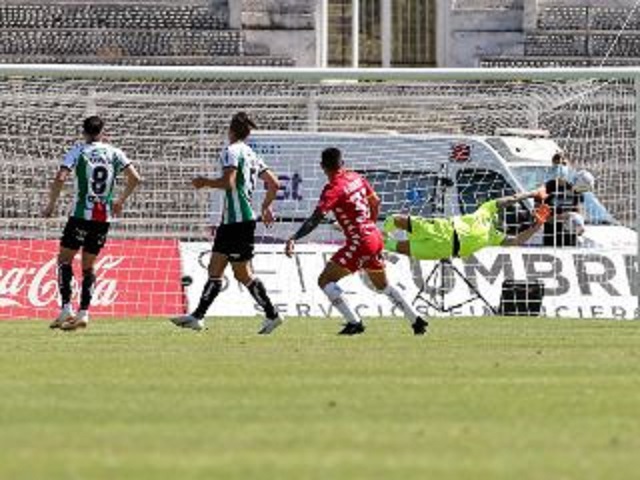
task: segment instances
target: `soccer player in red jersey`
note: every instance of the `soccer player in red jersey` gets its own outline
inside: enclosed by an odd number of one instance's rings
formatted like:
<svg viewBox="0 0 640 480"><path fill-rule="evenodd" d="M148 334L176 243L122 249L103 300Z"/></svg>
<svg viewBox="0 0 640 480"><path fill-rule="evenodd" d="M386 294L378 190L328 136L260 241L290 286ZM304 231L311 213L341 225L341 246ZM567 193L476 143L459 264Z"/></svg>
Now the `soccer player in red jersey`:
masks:
<svg viewBox="0 0 640 480"><path fill-rule="evenodd" d="M365 328L359 316L348 304L338 283L343 277L364 269L375 288L389 297L392 303L401 309L410 322L416 335L423 335L426 331L428 323L420 317L395 288L388 283L382 254L383 246L383 238L375 223L378 215L380 200L368 182L356 172L345 169L340 149L328 148L322 152L321 166L329 181L324 188L317 206L313 214L287 242L285 252L290 258L293 254L295 242L309 234L317 227L328 213L332 212L346 237L346 244L334 254L319 277L318 283L333 305L343 316L347 322L339 333L343 335L353 335L363 333Z"/></svg>

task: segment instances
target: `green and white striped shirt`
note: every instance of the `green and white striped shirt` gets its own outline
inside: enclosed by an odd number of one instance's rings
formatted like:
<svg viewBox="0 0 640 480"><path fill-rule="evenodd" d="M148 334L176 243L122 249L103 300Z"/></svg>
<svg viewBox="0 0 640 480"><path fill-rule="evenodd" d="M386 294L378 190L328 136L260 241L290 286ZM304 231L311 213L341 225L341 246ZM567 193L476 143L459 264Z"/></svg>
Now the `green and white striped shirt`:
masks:
<svg viewBox="0 0 640 480"><path fill-rule="evenodd" d="M220 158L222 168L233 168L237 169L235 184L232 188L225 191L222 220L222 224L229 224L257 220L252 204L252 197L257 185L259 175L268 168L262 159L244 141L238 141L226 147Z"/></svg>
<svg viewBox="0 0 640 480"><path fill-rule="evenodd" d="M112 214L113 193L117 175L123 170L130 165L130 161L122 151L108 144L100 142L77 144L65 156L61 166L75 172L76 179L75 200L71 216L82 219L103 222L111 222Z"/></svg>

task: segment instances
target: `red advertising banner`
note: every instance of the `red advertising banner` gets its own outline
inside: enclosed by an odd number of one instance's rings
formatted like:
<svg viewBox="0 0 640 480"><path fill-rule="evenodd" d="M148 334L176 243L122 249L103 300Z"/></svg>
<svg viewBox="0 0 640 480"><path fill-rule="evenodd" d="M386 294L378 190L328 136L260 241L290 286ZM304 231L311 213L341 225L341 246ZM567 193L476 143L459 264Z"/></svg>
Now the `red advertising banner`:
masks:
<svg viewBox="0 0 640 480"><path fill-rule="evenodd" d="M109 240L98 258L95 267L96 280L91 309L92 316L122 317L135 316L168 315L184 312L184 301L181 284L181 269L178 242L171 240L133 240ZM58 314L59 304L56 260L59 242L52 240L0 240L0 319L35 318L51 318ZM74 263L73 301L77 308L82 273L78 255Z"/></svg>

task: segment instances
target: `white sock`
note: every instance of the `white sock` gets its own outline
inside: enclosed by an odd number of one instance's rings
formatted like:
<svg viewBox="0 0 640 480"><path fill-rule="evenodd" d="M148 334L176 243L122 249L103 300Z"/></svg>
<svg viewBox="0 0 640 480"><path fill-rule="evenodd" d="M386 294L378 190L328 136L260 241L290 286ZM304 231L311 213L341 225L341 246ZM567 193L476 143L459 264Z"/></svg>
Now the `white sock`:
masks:
<svg viewBox="0 0 640 480"><path fill-rule="evenodd" d="M391 286L392 285L387 285L382 291L391 301L394 305L400 308L403 312L405 316L410 322L412 325L418 317L418 315L411 305L407 302L397 289Z"/></svg>
<svg viewBox="0 0 640 480"><path fill-rule="evenodd" d="M330 282L323 287L323 290L333 305L342 315L346 319L348 323L361 323L361 320L352 308L348 304L343 296L343 290L334 282Z"/></svg>

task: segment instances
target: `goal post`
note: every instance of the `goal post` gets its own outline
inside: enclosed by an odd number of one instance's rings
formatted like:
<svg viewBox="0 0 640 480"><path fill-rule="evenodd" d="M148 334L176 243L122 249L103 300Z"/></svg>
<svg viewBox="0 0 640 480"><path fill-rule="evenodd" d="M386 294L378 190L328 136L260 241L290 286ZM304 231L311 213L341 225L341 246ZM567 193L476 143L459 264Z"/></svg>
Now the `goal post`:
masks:
<svg viewBox="0 0 640 480"><path fill-rule="evenodd" d="M609 67L582 67L502 68L332 68L296 67L218 66L152 66L61 64L0 64L0 76L4 78L15 76L56 78L67 79L71 78L123 80L145 79L152 80L280 80L299 82L317 82L334 80L415 82L436 81L462 81L466 80L487 81L525 81L598 80L628 80L637 78L640 74L640 67L631 66Z"/></svg>
<svg viewBox="0 0 640 480"><path fill-rule="evenodd" d="M45 220L38 215L50 180L65 150L79 140L79 127L84 116L96 113L106 117L108 140L125 151L141 171L145 182L129 201L124 217L113 225L97 285L96 315L129 316L163 315L188 308L202 284L212 226L217 223L221 196L192 191L189 181L196 174L215 175L230 115L244 109L259 123L249 142L278 174L282 185L275 207L279 219L273 230L258 226L259 253L254 265L268 276L274 297L292 316L324 315L329 309L313 278L343 236L330 224L322 225L300 248L299 257L292 261L282 256L282 243L312 211L325 179L318 165L322 148L340 146L350 167L366 175L382 199L382 218L396 211L430 217L468 214L489 198L536 187L553 176L551 155L562 149L572 163L569 175L588 169L596 181L580 209L587 222L584 234L566 233L576 241L543 245L551 234L524 248L489 248L466 261L453 262L497 306L503 280L534 280L544 283L543 315L573 317L638 318L638 272L640 217L640 68L448 69L337 69L236 67L175 67L64 65L0 65L0 101L5 119L0 125L1 198L0 205L0 318L48 317L56 311L55 260L56 244L70 206L70 183L61 198L55 220ZM459 302L469 293L464 284L444 270L436 285L423 285L434 264L389 255L390 275L412 296L424 286L428 294ZM393 309L357 278L348 279L348 286L361 301L363 316L391 316ZM229 277L215 315L247 315L255 313L253 306L232 309L245 294ZM487 312L481 303L473 302L444 315L481 315ZM527 221L520 211L508 213L513 228ZM427 315L441 315L425 305ZM520 206L531 213L532 203ZM264 192L257 186L258 201Z"/></svg>

